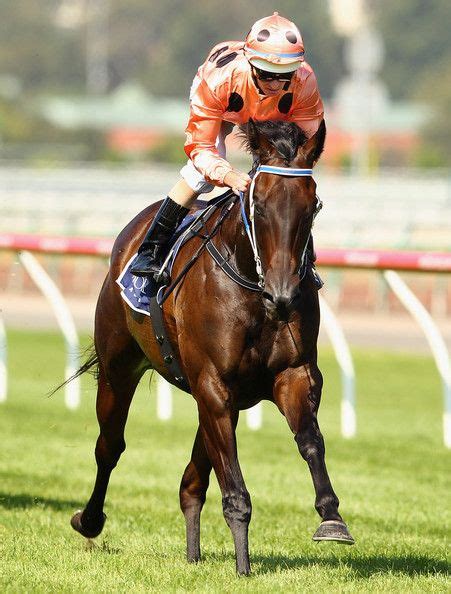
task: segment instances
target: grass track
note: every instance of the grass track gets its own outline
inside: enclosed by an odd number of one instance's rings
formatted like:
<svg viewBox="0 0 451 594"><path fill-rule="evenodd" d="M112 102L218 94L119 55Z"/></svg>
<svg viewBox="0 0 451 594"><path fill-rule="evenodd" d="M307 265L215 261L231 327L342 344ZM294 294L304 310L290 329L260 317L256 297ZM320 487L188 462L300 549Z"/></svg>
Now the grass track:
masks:
<svg viewBox="0 0 451 594"><path fill-rule="evenodd" d="M313 507L313 489L307 467L300 457L283 418L269 403L264 409L264 429L254 434L241 423L238 432L240 460L253 503L250 537L252 577L235 577L232 540L222 516L219 490L213 478L202 517L202 564L188 565L184 559L184 522L178 507L178 485L189 455L197 424L194 403L187 395L176 395L174 419L165 425L155 419L155 402L149 394L148 380L139 388L131 410L126 433L128 447L112 476L106 508L109 519L95 547L89 549L68 524L71 513L87 501L94 477L93 447L98 433L94 412L94 382L88 377L83 379L83 405L75 413L65 410L62 393L46 399L45 392L61 379L64 356L62 338L52 334L11 332L9 336L10 393L8 401L0 407L0 592L122 592L181 591L250 592L449 592L446 557L446 530L449 525L449 454L441 444L441 387L432 361L427 357L359 351L355 353L358 382L358 439L345 442L339 435L339 374L331 353L323 352L321 364L326 382L319 420L326 440L327 459L332 481L342 503L340 508L357 543L354 547L313 543L310 538L320 521Z"/></svg>

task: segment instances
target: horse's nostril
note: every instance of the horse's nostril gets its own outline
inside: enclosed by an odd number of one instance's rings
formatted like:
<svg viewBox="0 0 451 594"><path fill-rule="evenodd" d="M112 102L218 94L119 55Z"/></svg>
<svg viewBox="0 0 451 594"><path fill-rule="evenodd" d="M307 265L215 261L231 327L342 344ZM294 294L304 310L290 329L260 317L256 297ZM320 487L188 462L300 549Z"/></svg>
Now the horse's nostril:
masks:
<svg viewBox="0 0 451 594"><path fill-rule="evenodd" d="M291 306L292 305L296 305L296 304L299 300L301 297L301 293L299 289L300 288L297 288L290 300L288 304Z"/></svg>
<svg viewBox="0 0 451 594"><path fill-rule="evenodd" d="M271 302L272 303L274 303L274 299L271 293L267 292L268 291L263 291L262 293L262 297L267 300Z"/></svg>
<svg viewBox="0 0 451 594"><path fill-rule="evenodd" d="M290 314L290 310L289 303L290 302L289 298L284 297L280 297L274 300L274 302L276 315L279 320L288 320Z"/></svg>
<svg viewBox="0 0 451 594"><path fill-rule="evenodd" d="M280 297L276 299L275 298L274 303L277 309L282 311L287 309L290 303L290 299L286 297Z"/></svg>

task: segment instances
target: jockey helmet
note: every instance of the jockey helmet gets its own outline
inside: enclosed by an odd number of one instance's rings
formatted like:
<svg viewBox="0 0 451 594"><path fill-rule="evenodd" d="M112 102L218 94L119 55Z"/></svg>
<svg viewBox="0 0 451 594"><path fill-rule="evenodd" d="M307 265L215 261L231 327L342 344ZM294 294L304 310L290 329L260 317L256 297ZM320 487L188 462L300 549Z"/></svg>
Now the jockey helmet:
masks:
<svg viewBox="0 0 451 594"><path fill-rule="evenodd" d="M250 64L263 71L277 73L291 72L297 69L304 60L304 47L301 33L294 23L274 12L271 16L263 18L254 23L245 40L244 52Z"/></svg>

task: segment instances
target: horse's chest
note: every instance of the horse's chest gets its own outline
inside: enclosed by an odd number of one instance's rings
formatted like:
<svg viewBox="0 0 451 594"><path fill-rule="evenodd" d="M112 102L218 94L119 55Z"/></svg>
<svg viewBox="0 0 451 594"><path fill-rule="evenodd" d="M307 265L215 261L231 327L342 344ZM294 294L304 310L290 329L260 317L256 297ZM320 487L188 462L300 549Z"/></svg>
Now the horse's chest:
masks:
<svg viewBox="0 0 451 594"><path fill-rule="evenodd" d="M268 370L272 376L289 367L295 367L302 364L305 360L305 345L299 324L284 324L263 328L261 335L250 340L243 354L243 372L259 375L263 369Z"/></svg>
<svg viewBox="0 0 451 594"><path fill-rule="evenodd" d="M296 367L302 364L304 357L304 346L301 333L298 328L289 328L285 325L274 337L273 341L271 341L270 348L267 357L266 364L275 374L289 367Z"/></svg>

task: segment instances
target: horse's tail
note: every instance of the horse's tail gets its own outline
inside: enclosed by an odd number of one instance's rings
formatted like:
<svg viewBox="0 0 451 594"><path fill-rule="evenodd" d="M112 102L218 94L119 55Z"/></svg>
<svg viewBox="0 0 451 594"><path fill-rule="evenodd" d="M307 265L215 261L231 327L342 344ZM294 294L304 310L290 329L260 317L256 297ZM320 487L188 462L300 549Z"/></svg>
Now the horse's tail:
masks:
<svg viewBox="0 0 451 594"><path fill-rule="evenodd" d="M98 379L99 369L99 360L93 343L83 352L83 356L87 357L85 362L81 366L75 373L48 393L49 397L65 386L69 383L83 374L87 372L91 373L95 379Z"/></svg>

